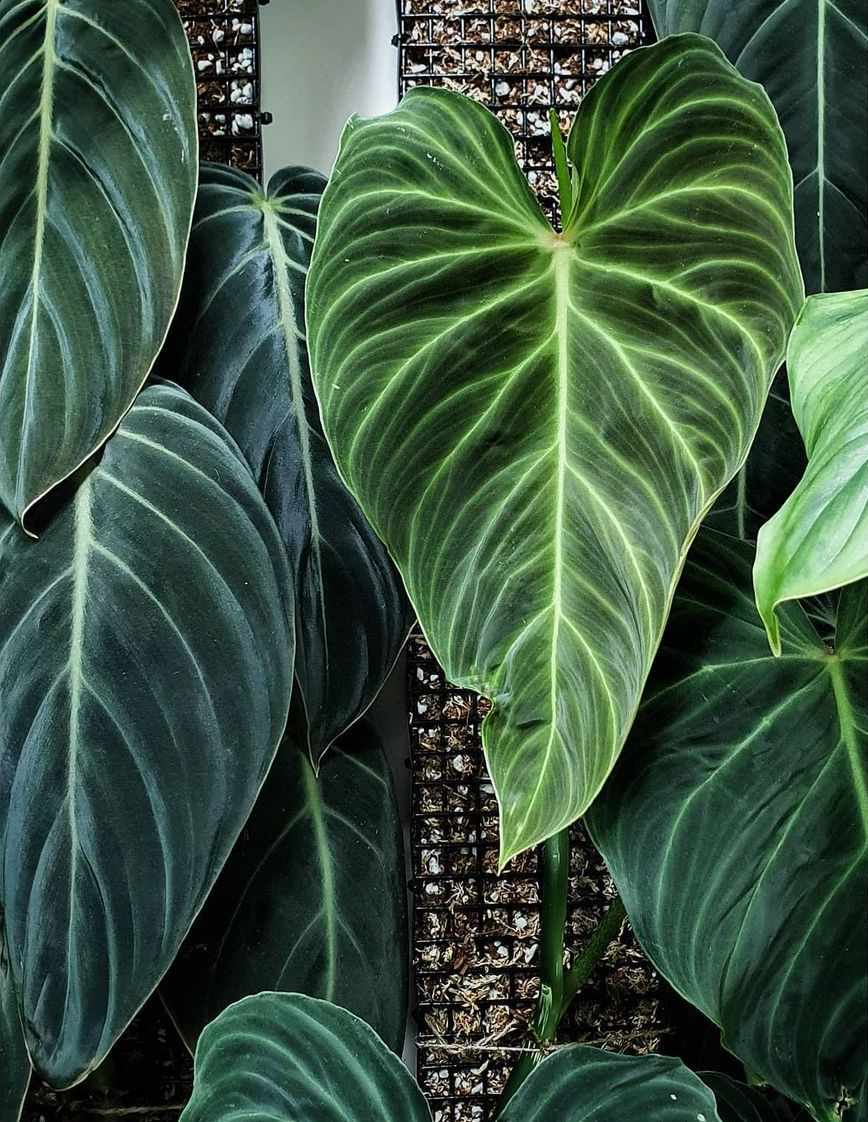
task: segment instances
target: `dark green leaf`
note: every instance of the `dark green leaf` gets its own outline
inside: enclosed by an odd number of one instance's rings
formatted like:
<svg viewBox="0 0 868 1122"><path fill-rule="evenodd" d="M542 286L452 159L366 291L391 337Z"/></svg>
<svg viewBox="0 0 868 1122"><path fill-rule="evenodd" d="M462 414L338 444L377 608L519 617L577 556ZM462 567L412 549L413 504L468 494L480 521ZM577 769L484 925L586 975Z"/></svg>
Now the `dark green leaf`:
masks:
<svg viewBox="0 0 868 1122"><path fill-rule="evenodd" d="M239 450L207 412L176 386L146 388L105 448L104 456L36 544L12 524L0 538L0 698L0 826L6 935L33 1064L54 1085L70 1085L96 1066L169 965L254 803L286 722L292 670L290 579L280 538Z"/></svg>
<svg viewBox="0 0 868 1122"><path fill-rule="evenodd" d="M0 405L0 502L21 522L31 505L60 481L71 475L112 432L145 380L169 326L179 290L194 201L198 157L193 70L184 32L173 0L0 0Z"/></svg>
<svg viewBox="0 0 868 1122"><path fill-rule="evenodd" d="M498 1117L499 1122L629 1122L731 1122L717 1114L714 1096L699 1078L677 1059L654 1055L637 1057L611 1053L587 1046L577 1045L556 1051L536 1068Z"/></svg>
<svg viewBox="0 0 868 1122"><path fill-rule="evenodd" d="M808 292L829 291L868 286L868 88L868 7L863 0L738 0L648 0L659 35L697 31L714 38L746 77L763 84L773 101L786 136L795 183L796 238Z"/></svg>
<svg viewBox="0 0 868 1122"><path fill-rule="evenodd" d="M343 477L396 559L423 627L449 679L494 699L482 736L500 805L502 860L547 837L582 814L605 782L633 719L688 546L702 518L746 456L803 292L792 240L790 175L780 129L763 90L743 80L709 40L685 35L630 54L586 96L570 137L568 153L577 173L574 210L564 236L551 229L515 161L513 140L484 107L444 90L414 89L392 114L347 125L335 170L324 195L307 296L312 362L325 428Z"/></svg>
<svg viewBox="0 0 868 1122"><path fill-rule="evenodd" d="M780 650L776 610L783 601L813 597L868 576L868 342L868 289L860 292L817 295L806 301L788 345L788 368L794 414L808 451L809 463L802 479L781 509L760 531L754 573L757 604L774 651Z"/></svg>
<svg viewBox="0 0 868 1122"><path fill-rule="evenodd" d="M290 168L273 176L267 192L243 172L206 164L202 176L182 299L170 350L185 385L225 425L244 451L290 552L290 568L298 574L296 677L307 714L312 758L319 759L331 742L367 709L391 669L409 630L410 611L398 576L385 549L340 480L324 439L311 381L304 332L304 288L324 178L304 168Z"/></svg>
<svg viewBox="0 0 868 1122"><path fill-rule="evenodd" d="M330 1003L296 994L263 993L233 1004L205 1029L197 1045L195 1079L191 1100L181 1116L181 1122L241 1122L247 1118L272 1122L432 1122L428 1107L408 1071L366 1023Z"/></svg>
<svg viewBox="0 0 868 1122"><path fill-rule="evenodd" d="M0 1118L5 1122L18 1122L30 1080L31 1066L25 1043L10 966L0 933Z"/></svg>
<svg viewBox="0 0 868 1122"><path fill-rule="evenodd" d="M362 723L334 746L316 778L305 753L286 737L250 819L163 989L171 1012L191 1048L205 1024L236 999L267 989L299 992L338 1003L369 1023L392 1049L399 1051L405 1035L409 954L401 825L388 763L371 729Z"/></svg>
<svg viewBox="0 0 868 1122"><path fill-rule="evenodd" d="M844 1089L857 1096L868 1072L868 939L863 918L868 880L868 583L847 586L840 596L834 653L823 643L801 606L787 602L779 611L783 654L773 658L751 594L751 547L707 531L691 553L643 705L622 760L587 821L616 881L638 937L650 958L674 987L723 1028L724 1043L759 1077L828 1120Z"/></svg>
<svg viewBox="0 0 868 1122"><path fill-rule="evenodd" d="M778 1096L771 1095L761 1090L749 1087L722 1074L714 1072L699 1072L700 1078L714 1093L721 1122L809 1122L809 1116L797 1107Z"/></svg>

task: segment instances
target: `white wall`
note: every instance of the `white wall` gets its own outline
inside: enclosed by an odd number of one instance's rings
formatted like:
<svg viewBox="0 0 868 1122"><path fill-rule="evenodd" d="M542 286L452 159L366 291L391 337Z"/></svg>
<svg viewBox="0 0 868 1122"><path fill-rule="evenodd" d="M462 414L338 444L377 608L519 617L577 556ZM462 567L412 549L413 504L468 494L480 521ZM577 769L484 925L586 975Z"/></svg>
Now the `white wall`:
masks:
<svg viewBox="0 0 868 1122"><path fill-rule="evenodd" d="M395 0L272 0L260 9L262 54L262 109L272 113L275 121L263 129L266 176L288 164L304 164L328 174L334 161L343 124L354 113L370 117L387 111L395 105L397 84L397 50L390 42L397 29Z"/></svg>
<svg viewBox="0 0 868 1122"><path fill-rule="evenodd" d="M288 164L304 164L328 174L336 157L341 132L349 115L374 116L392 109L397 101L397 49L390 43L397 30L395 0L272 0L260 9L260 32L262 51L262 109L273 114L274 121L263 129L265 177ZM410 787L408 770L404 762L409 755L405 685L406 661L402 658L369 715L378 729L391 762L401 808L407 854L409 850ZM411 1070L416 1066L413 1027L409 1022L403 1058Z"/></svg>

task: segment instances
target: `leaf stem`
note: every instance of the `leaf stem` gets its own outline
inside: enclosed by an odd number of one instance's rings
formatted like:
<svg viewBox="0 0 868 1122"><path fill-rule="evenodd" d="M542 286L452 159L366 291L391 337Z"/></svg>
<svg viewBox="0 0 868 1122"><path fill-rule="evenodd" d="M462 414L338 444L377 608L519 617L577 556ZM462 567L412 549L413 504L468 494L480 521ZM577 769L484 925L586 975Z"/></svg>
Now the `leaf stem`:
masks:
<svg viewBox="0 0 868 1122"><path fill-rule="evenodd" d="M509 1101L546 1054L548 1046L554 1041L561 1021L578 993L611 943L619 935L626 913L620 897L614 899L569 971L564 970L564 952L569 874L569 830L564 830L546 841L543 848L540 966L540 992L535 1012L530 1024L530 1032L539 1046L523 1052L511 1073L497 1108L496 1117L501 1113Z"/></svg>
<svg viewBox="0 0 868 1122"><path fill-rule="evenodd" d="M551 134L553 154L557 178L561 213L561 227L565 230L572 212L573 198L572 185L565 143L561 132L559 120L556 110L552 108L549 112L549 119Z"/></svg>

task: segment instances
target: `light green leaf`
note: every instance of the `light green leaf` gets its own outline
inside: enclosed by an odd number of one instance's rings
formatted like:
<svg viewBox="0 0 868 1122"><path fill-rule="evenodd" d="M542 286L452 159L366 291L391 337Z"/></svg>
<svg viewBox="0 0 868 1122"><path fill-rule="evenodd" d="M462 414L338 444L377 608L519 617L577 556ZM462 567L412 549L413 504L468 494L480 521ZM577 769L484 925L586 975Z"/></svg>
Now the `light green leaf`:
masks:
<svg viewBox="0 0 868 1122"><path fill-rule="evenodd" d="M863 0L740 0L736 6L729 0L648 0L658 35L697 31L714 38L746 77L763 84L774 103L786 137L795 183L796 238L808 292L831 291L868 286L868 103L868 10Z"/></svg>
<svg viewBox="0 0 868 1122"><path fill-rule="evenodd" d="M868 289L858 292L813 296L806 302L790 338L787 361L793 411L810 458L805 474L786 503L760 531L754 573L756 600L775 654L781 651L776 609L784 601L818 595L868 576Z"/></svg>
<svg viewBox="0 0 868 1122"><path fill-rule="evenodd" d="M409 1072L366 1023L329 1002L295 994L264 993L244 999L228 1008L204 1030L196 1050L195 1080L191 1100L181 1116L181 1122L240 1122L249 1118L276 1122L431 1122L431 1113Z"/></svg>
<svg viewBox="0 0 868 1122"><path fill-rule="evenodd" d="M0 1118L5 1122L18 1122L30 1081L31 1065L25 1043L11 971L2 936L0 932Z"/></svg>
<svg viewBox="0 0 868 1122"><path fill-rule="evenodd" d="M372 728L363 723L344 736L324 761L317 778L306 756L290 738L286 737L255 808L162 990L174 1019L191 1048L207 1022L235 1000L267 989L299 992L338 1003L369 1023L393 1050L399 1051L405 1036L409 960L403 844L399 814L389 766Z"/></svg>
<svg viewBox="0 0 868 1122"><path fill-rule="evenodd" d="M297 589L296 678L307 718L307 741L316 762L332 742L367 709L391 670L410 629L410 613L400 580L386 551L339 478L323 436L311 380L304 331L304 288L316 224L316 215L325 179L306 168L289 168L274 175L266 192L244 172L206 164L203 169L180 307L170 339L168 370L228 429L247 458L288 549Z"/></svg>
<svg viewBox="0 0 868 1122"><path fill-rule="evenodd" d="M585 97L567 149L576 171L576 206L564 236L551 230L515 161L512 140L492 115L471 100L441 90L415 89L386 117L349 123L323 203L308 287L308 336L324 427L342 476L395 559L427 637L451 682L480 691L495 702L482 730L487 759L500 804L502 861L572 822L590 806L616 759L634 716L687 548L705 512L744 460L802 295L792 238L791 189L783 138L763 90L744 81L711 42L687 35L632 53Z"/></svg>
<svg viewBox="0 0 868 1122"><path fill-rule="evenodd" d="M0 503L23 524L30 507L60 481L71 475L112 432L145 380L169 326L179 290L194 201L198 158L194 80L188 45L173 0L0 0L0 467Z"/></svg>
<svg viewBox="0 0 868 1122"><path fill-rule="evenodd" d="M751 593L751 547L707 531L691 551L661 650L626 752L586 821L619 887L636 935L663 977L722 1028L725 1043L753 1073L830 1122L845 1092L857 1098L868 1074L868 943L863 906L868 888L868 582L848 585L841 594L832 649L797 603L784 604L780 613L783 655L772 657Z"/></svg>
<svg viewBox="0 0 868 1122"><path fill-rule="evenodd" d="M284 729L292 682L292 608L286 557L275 526L237 447L206 411L176 386L159 385L146 388L107 445L103 456L36 543L11 524L0 537L0 831L5 932L29 1048L36 1068L53 1085L70 1086L98 1064L171 962L251 809Z"/></svg>
<svg viewBox="0 0 868 1122"><path fill-rule="evenodd" d="M714 1096L698 1077L677 1059L656 1055L632 1056L610 1053L588 1046L577 1045L558 1050L537 1066L498 1117L498 1122L619 1122L733 1122L718 1115Z"/></svg>

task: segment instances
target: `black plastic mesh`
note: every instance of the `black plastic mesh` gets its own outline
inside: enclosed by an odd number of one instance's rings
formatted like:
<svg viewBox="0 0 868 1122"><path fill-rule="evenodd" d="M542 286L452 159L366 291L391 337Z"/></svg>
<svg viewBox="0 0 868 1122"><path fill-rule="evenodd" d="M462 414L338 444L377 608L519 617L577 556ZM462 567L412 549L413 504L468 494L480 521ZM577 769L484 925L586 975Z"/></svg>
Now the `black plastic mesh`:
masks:
<svg viewBox="0 0 868 1122"><path fill-rule="evenodd" d="M262 175L262 155L260 99L260 69L258 0L176 0L190 42L197 82L201 160L226 164L242 169L260 180Z"/></svg>
<svg viewBox="0 0 868 1122"><path fill-rule="evenodd" d="M501 120L515 137L517 158L548 211L552 213L557 190L551 156L548 110L557 108L562 128L566 132L584 93L628 51L646 41L652 31L643 0L398 0L399 93L419 84L451 88L485 103Z"/></svg>

